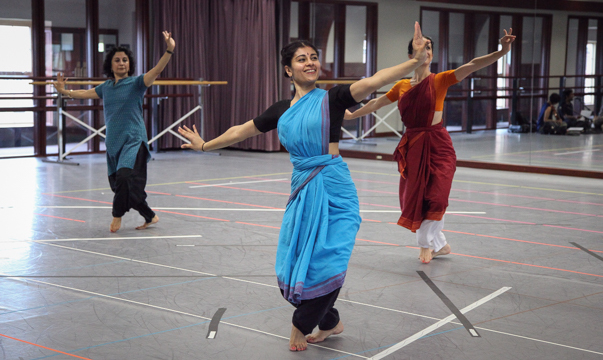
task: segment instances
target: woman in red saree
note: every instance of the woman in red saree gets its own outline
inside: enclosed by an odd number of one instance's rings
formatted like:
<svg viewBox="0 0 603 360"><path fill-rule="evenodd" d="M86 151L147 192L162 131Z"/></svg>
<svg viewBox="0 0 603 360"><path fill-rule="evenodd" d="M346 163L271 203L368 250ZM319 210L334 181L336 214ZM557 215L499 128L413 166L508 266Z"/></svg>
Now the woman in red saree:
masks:
<svg viewBox="0 0 603 360"><path fill-rule="evenodd" d="M402 213L397 224L416 233L417 241L421 249L419 258L424 263L429 263L433 257L450 253L451 249L442 231L444 224L444 214L448 205L448 198L456 166L456 156L451 139L447 131L442 125L443 103L448 88L462 80L472 73L494 63L508 52L515 37L510 29L500 41L501 50L476 58L456 69L434 74L430 72L430 65L433 58L433 41L428 37L424 37L428 43L427 47L428 57L424 64L417 68L412 79L404 79L396 83L387 94L370 101L363 107L353 113L346 113L345 120L353 119L373 112L396 101L406 130L395 151L394 158L398 163L398 168L401 175L399 193ZM413 57L412 43L408 49L408 56Z"/></svg>

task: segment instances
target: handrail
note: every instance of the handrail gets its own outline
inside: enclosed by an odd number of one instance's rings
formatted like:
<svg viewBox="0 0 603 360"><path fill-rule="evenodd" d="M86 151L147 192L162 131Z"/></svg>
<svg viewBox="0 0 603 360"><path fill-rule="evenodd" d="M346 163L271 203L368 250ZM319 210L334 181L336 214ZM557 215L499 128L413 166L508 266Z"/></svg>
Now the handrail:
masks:
<svg viewBox="0 0 603 360"><path fill-rule="evenodd" d="M319 84L352 84L360 80L361 79L353 80L341 80L333 79L331 80L317 80L316 83Z"/></svg>
<svg viewBox="0 0 603 360"><path fill-rule="evenodd" d="M53 99L57 99L57 96L4 96L0 93L0 100L27 100L44 99L48 100ZM148 94L143 97L148 98L155 98L176 97L192 97L196 95L189 93L181 94L167 93L165 94ZM86 100L85 98L80 100ZM77 100L79 99L74 99Z"/></svg>
<svg viewBox="0 0 603 360"><path fill-rule="evenodd" d="M229 83L226 81L209 81L187 80L155 80L152 85L226 85ZM67 81L65 85L99 85L105 82L106 81ZM55 82L42 82L34 81L29 84L36 85L51 85Z"/></svg>

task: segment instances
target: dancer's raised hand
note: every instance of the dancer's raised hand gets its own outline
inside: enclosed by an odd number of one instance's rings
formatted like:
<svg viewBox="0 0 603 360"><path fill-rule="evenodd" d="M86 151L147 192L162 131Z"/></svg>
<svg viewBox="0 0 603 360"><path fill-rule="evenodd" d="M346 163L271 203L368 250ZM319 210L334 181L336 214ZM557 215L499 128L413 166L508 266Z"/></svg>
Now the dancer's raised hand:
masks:
<svg viewBox="0 0 603 360"><path fill-rule="evenodd" d="M502 51L506 53L510 51L511 47L511 44L515 41L516 37L517 36L512 35L512 28L510 28L508 34L506 30L507 29L503 29L505 33L505 37L504 35L500 40L500 44L502 45Z"/></svg>
<svg viewBox="0 0 603 360"><path fill-rule="evenodd" d="M190 144L183 144L180 148L187 149L192 149L196 151L202 151L204 146L205 142L200 136L197 130L195 125L193 125L193 130L189 129L187 126L179 127L178 130L179 133L191 142Z"/></svg>
<svg viewBox="0 0 603 360"><path fill-rule="evenodd" d="M172 36L171 32L165 31L162 32L164 39L167 45L167 50L172 51L174 50L175 46L175 42Z"/></svg>
<svg viewBox="0 0 603 360"><path fill-rule="evenodd" d="M58 73L57 76L57 80L53 82L52 83L55 88L58 91L56 92L62 93L65 89L65 84L68 79L63 77L63 73Z"/></svg>
<svg viewBox="0 0 603 360"><path fill-rule="evenodd" d="M424 62L427 58L427 51L426 49L428 41L423 37L421 29L419 23L415 21L415 27L412 45L414 53L415 53L414 58L420 61L420 62Z"/></svg>

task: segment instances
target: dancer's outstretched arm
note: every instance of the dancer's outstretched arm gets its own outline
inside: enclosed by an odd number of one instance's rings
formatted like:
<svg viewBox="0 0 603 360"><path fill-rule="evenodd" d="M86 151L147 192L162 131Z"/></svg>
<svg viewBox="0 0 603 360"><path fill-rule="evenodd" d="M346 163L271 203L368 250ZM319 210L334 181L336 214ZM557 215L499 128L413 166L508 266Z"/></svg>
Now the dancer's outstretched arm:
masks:
<svg viewBox="0 0 603 360"><path fill-rule="evenodd" d="M384 69L379 71L372 76L358 81L350 86L350 91L353 98L358 102L365 98L372 93L380 88L397 80L407 75L424 63L427 57L426 46L426 42L423 37L418 22L415 22L415 30L413 40L413 47L415 51L415 57L407 61L396 66Z"/></svg>
<svg viewBox="0 0 603 360"><path fill-rule="evenodd" d="M144 76L144 82L147 87L151 86L156 79L163 70L171 58L173 51L175 47L175 42L170 33L166 31L162 32L165 41L167 45L167 51L163 55L155 67L148 71Z"/></svg>
<svg viewBox="0 0 603 360"><path fill-rule="evenodd" d="M385 106L394 103L384 94L378 98L372 99L365 105L359 109L352 113L347 109L344 116L344 120L351 120L371 113L376 111Z"/></svg>
<svg viewBox="0 0 603 360"><path fill-rule="evenodd" d="M68 78L64 78L62 73L58 73L56 81L52 83L56 90L64 96L77 99L100 99L96 92L94 87L90 89L84 90L69 90L65 89L65 85Z"/></svg>
<svg viewBox="0 0 603 360"><path fill-rule="evenodd" d="M206 142L201 138L194 124L192 130L185 126L178 128L178 132L190 141L191 141L191 144L183 144L180 148L187 149L192 149L198 151L205 151L214 150L226 147L244 140L250 137L261 134L254 123L252 119L243 124L231 127L221 135L214 139Z"/></svg>
<svg viewBox="0 0 603 360"><path fill-rule="evenodd" d="M472 73L494 63L503 56L510 51L511 45L517 37L512 34L512 29L511 27L508 33L507 33L506 29L504 30L505 34L500 40L500 44L502 45L502 49L498 51L491 53L487 55L476 58L456 69L454 73L457 80L460 81L462 80Z"/></svg>

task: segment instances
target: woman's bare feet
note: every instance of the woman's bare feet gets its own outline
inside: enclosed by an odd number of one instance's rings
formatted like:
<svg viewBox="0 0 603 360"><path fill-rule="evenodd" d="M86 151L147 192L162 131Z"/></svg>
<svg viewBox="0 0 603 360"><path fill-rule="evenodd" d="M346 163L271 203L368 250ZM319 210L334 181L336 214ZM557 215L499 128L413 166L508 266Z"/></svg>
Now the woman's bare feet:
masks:
<svg viewBox="0 0 603 360"><path fill-rule="evenodd" d="M110 231L114 233L115 232L116 232L120 229L121 225L121 217L114 217L110 225Z"/></svg>
<svg viewBox="0 0 603 360"><path fill-rule="evenodd" d="M297 329L293 324L290 339L289 350L292 351L303 351L307 349L307 343L306 338L301 331Z"/></svg>
<svg viewBox="0 0 603 360"><path fill-rule="evenodd" d="M336 335L341 333L344 329L343 323L340 320L339 322L333 329L329 330L320 330L317 332L313 334L307 335L306 338L307 342L312 343L318 343L323 341L328 337L331 335Z"/></svg>
<svg viewBox="0 0 603 360"><path fill-rule="evenodd" d="M138 227L136 227L136 230L141 230L145 229L150 226L150 225L155 224L160 220L156 214L151 221L152 222L146 223Z"/></svg>
<svg viewBox="0 0 603 360"><path fill-rule="evenodd" d="M451 252L451 248L449 244L446 244L446 245L436 252L432 252L432 258L435 258L436 256L447 255Z"/></svg>
<svg viewBox="0 0 603 360"><path fill-rule="evenodd" d="M432 250L428 248L421 248L420 251L419 260L420 258L421 262L426 264L430 262L433 256L432 255Z"/></svg>

